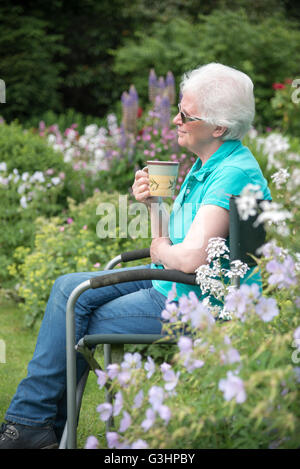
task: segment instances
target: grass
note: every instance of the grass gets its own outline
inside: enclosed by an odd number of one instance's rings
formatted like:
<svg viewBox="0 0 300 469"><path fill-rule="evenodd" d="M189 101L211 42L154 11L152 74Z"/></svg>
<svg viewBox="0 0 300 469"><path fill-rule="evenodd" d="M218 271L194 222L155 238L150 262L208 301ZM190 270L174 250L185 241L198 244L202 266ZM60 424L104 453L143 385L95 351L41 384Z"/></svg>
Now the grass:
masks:
<svg viewBox="0 0 300 469"><path fill-rule="evenodd" d="M0 358L0 422L4 422L4 416L19 383L26 376L27 370L27 364L31 360L35 347L36 340L38 333L38 329L29 329L24 327L23 322L23 316L19 310L15 302L2 296L0 299L0 338L5 342L5 363L1 363L1 355ZM83 399L78 428L78 448L83 448L88 436L93 435L97 437L100 443L101 447L106 447L105 432L105 425L100 420L96 408L104 399L104 392L98 388L96 377L91 373L89 377ZM99 355L95 358L101 363L101 358Z"/></svg>

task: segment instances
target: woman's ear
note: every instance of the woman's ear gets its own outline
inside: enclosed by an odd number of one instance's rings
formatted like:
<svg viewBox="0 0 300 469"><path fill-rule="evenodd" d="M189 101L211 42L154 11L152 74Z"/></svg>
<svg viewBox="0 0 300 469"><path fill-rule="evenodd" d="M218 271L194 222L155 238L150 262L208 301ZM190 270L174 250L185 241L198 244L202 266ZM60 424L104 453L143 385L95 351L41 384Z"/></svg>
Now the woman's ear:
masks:
<svg viewBox="0 0 300 469"><path fill-rule="evenodd" d="M213 132L213 136L217 138L218 138L224 135L227 130L227 127L223 126L216 126Z"/></svg>

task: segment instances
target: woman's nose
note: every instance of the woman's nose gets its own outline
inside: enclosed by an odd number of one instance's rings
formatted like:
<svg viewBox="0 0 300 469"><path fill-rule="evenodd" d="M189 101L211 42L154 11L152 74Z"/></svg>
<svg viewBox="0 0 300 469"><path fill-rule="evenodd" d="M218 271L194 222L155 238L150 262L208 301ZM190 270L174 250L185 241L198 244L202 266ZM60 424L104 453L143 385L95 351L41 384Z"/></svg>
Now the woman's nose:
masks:
<svg viewBox="0 0 300 469"><path fill-rule="evenodd" d="M180 112L178 112L175 116L173 120L173 123L177 125L181 125L182 124L182 120L180 114Z"/></svg>

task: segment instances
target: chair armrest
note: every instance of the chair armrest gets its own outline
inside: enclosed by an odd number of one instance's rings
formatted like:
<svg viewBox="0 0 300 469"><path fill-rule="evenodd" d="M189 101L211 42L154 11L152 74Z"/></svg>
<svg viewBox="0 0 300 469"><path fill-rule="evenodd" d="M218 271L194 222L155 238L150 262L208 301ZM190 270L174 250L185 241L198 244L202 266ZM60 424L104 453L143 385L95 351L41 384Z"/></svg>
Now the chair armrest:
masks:
<svg viewBox="0 0 300 469"><path fill-rule="evenodd" d="M196 274L187 274L177 270L154 269L150 269L137 269L125 271L117 272L119 271L113 272L96 277L89 280L91 289L94 289L105 286L113 285L119 283L123 283L138 280L162 280L192 285L196 285Z"/></svg>
<svg viewBox="0 0 300 469"><path fill-rule="evenodd" d="M145 248L143 249L139 249L131 251L128 251L120 254L121 260L123 262L127 262L145 258L150 257L150 248Z"/></svg>

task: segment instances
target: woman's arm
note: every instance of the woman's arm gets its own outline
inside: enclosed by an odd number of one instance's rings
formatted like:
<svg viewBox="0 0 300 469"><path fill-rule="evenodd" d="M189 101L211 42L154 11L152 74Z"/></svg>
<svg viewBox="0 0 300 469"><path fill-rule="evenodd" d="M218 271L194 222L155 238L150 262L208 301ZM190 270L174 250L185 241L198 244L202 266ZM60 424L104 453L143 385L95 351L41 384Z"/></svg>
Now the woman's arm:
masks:
<svg viewBox="0 0 300 469"><path fill-rule="evenodd" d="M209 239L213 237L227 238L229 231L229 211L221 207L214 205L205 205L200 207L186 236L183 242L172 246L170 239L161 237L153 240L151 244L150 250L152 262L163 265L167 269L176 269L188 273L194 272L196 268L203 264L207 264L207 254L206 250Z"/></svg>

